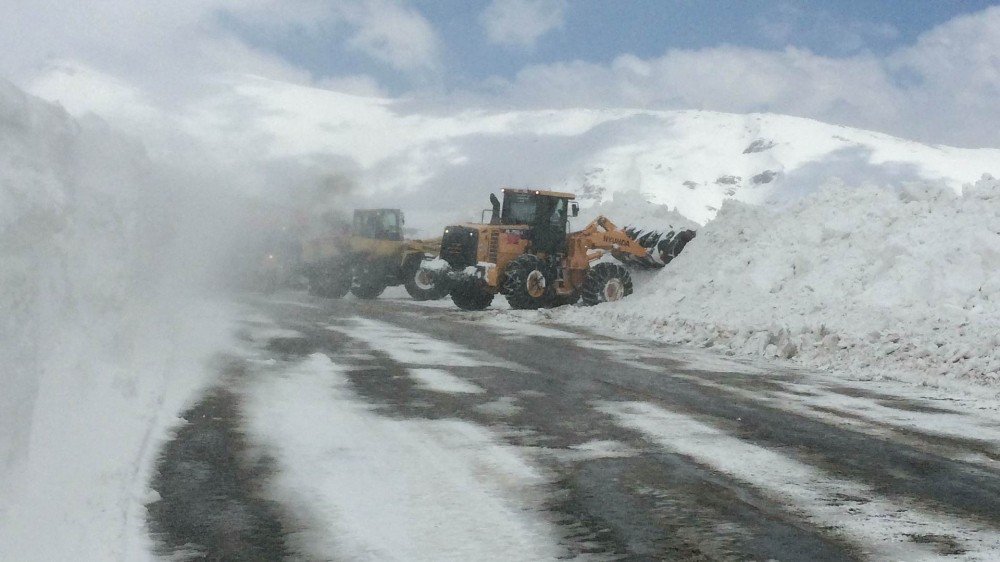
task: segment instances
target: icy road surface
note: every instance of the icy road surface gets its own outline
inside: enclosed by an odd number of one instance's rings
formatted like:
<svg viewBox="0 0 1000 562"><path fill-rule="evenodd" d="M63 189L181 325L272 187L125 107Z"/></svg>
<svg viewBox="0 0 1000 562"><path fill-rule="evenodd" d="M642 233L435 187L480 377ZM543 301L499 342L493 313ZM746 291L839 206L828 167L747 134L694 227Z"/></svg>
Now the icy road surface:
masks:
<svg viewBox="0 0 1000 562"><path fill-rule="evenodd" d="M185 416L188 421L165 448L152 487L162 499L150 505L149 525L164 554L174 559L439 560L662 559L683 560L1000 560L1000 421L996 402L955 398L937 390L776 370L766 365L733 362L715 354L615 338L545 322L545 314L496 310L465 314L440 302L423 304L400 299L322 301L288 293L276 299L252 301L243 332L247 353L222 362L222 384Z"/></svg>

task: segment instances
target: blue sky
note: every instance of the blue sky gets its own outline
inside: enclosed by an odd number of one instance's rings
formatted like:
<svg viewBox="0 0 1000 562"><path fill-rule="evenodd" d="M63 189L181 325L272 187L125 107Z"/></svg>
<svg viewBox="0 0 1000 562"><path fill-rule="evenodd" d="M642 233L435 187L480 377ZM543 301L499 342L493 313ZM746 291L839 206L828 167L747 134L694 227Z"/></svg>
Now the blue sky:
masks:
<svg viewBox="0 0 1000 562"><path fill-rule="evenodd" d="M12 2L0 20L0 74L32 92L54 87L71 75L92 77L92 88L58 87L60 99L74 93L82 106L130 104L174 110L250 75L302 86L407 100L405 110L570 108L695 109L740 113L763 112L786 114L879 131L926 142L967 146L1000 146L1000 16L1000 2L980 0L276 0L174 0L167 2L47 0L43 2Z"/></svg>
<svg viewBox="0 0 1000 562"><path fill-rule="evenodd" d="M919 35L959 15L977 12L997 3L985 0L944 1L916 0L786 0L782 1L746 0L570 0L562 3L561 23L528 45L498 44L487 39L482 18L491 0L413 0L408 4L431 24L441 43L440 66L434 78L446 88L464 87L492 76L512 78L525 66L578 60L605 64L626 53L644 58L661 56L670 49L693 50L725 45L771 50L793 46L832 58L866 53L881 55L913 42ZM258 23L249 23L223 11L218 14L221 24L255 47L273 53L309 71L317 78L347 74L365 74L375 77L381 86L396 94L422 79L373 60L363 52L342 49L343 37L350 30L341 20L328 21L306 31L305 26L277 29Z"/></svg>

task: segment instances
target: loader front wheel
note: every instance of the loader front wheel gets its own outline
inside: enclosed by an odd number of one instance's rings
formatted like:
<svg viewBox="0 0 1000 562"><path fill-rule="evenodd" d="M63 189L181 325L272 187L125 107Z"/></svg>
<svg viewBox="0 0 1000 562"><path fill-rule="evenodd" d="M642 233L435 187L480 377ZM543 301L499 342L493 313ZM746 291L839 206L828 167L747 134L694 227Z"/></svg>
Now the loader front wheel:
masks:
<svg viewBox="0 0 1000 562"><path fill-rule="evenodd" d="M451 288L451 297L456 306L463 310L472 311L485 310L492 302L495 294L483 288L483 282L474 278L469 278L454 283Z"/></svg>
<svg viewBox="0 0 1000 562"><path fill-rule="evenodd" d="M446 273L423 267L423 259L418 258L405 264L402 273L404 280L404 286L408 294L415 300L420 301L441 299L449 293Z"/></svg>
<svg viewBox="0 0 1000 562"><path fill-rule="evenodd" d="M550 267L535 255L524 254L511 261L506 268L503 286L507 301L513 309L535 309L544 308L551 305L555 297L555 276Z"/></svg>
<svg viewBox="0 0 1000 562"><path fill-rule="evenodd" d="M582 301L584 305L591 306L604 302L611 302L623 299L633 293L633 284L628 270L624 266L614 263L607 262L597 264L588 271L582 289Z"/></svg>

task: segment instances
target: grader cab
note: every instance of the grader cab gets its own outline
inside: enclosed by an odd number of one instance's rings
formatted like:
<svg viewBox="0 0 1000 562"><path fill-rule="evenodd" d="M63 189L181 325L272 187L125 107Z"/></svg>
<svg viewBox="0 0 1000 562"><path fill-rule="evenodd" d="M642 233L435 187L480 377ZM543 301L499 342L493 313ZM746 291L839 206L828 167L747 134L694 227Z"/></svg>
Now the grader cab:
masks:
<svg viewBox="0 0 1000 562"><path fill-rule="evenodd" d="M405 240L403 235L404 217L400 209L360 209L355 211L349 232L332 232L304 243L303 256L310 293L326 298L342 298L350 291L356 298L367 299L377 298L388 287L403 284L410 296L416 300L429 300L443 298L448 292L444 280L425 264L438 253L439 240Z"/></svg>
<svg viewBox="0 0 1000 562"><path fill-rule="evenodd" d="M620 261L642 267L662 267L663 234L657 233L642 233L629 229L620 229L605 217L599 217L579 231L569 232L569 219L578 215L578 206L572 193L537 190L503 189L503 202L491 194L491 217L488 223L447 226L442 237L440 255L451 267L451 296L456 305L465 310L480 310L489 306L496 294L504 294L513 309L534 309L575 303L581 299L586 306L621 299L631 294L633 287L630 273L622 264L599 260L608 252Z"/></svg>

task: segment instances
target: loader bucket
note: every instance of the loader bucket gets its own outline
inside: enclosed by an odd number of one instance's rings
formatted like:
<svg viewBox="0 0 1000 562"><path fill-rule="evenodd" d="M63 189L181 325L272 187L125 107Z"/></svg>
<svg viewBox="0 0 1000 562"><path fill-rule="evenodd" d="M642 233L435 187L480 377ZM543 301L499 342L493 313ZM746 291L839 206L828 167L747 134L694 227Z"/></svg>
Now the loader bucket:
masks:
<svg viewBox="0 0 1000 562"><path fill-rule="evenodd" d="M612 252L613 257L629 266L646 269L653 269L662 268L678 255L687 243L696 236L695 231L691 230L682 230L678 232L671 230L666 232L650 230L644 230L630 226L623 229L626 234L648 251L645 256L638 256L621 252Z"/></svg>

